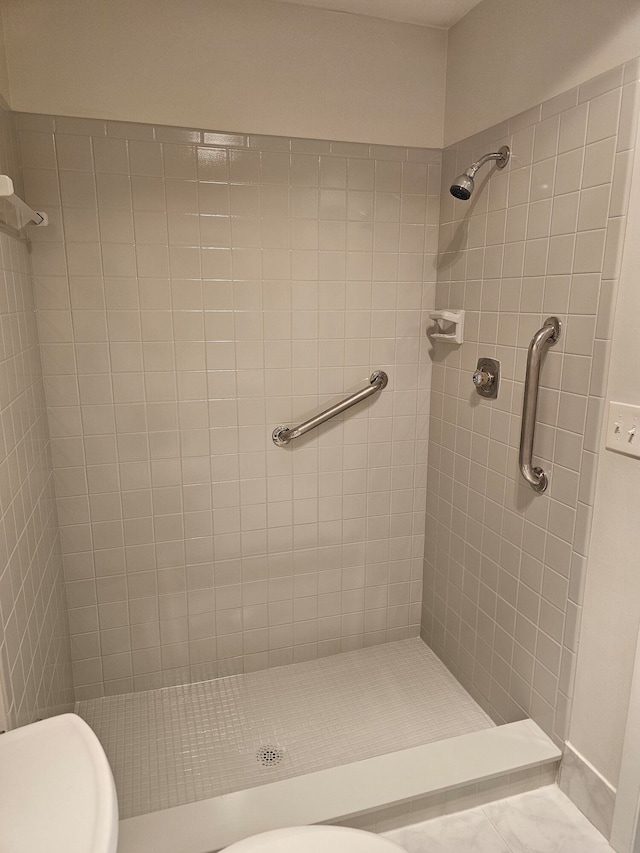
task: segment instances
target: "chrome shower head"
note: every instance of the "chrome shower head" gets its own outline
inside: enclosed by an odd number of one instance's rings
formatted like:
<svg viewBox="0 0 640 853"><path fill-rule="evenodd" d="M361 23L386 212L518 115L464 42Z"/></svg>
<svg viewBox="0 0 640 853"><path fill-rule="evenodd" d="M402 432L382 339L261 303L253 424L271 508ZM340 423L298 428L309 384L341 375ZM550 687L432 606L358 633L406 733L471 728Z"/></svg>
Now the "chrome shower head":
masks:
<svg viewBox="0 0 640 853"><path fill-rule="evenodd" d="M474 181L473 177L465 173L455 179L450 188L450 193L455 197L461 200L468 200L473 192L474 186Z"/></svg>
<svg viewBox="0 0 640 853"><path fill-rule="evenodd" d="M474 178L476 173L480 167L490 160L495 160L497 169L503 169L508 163L510 156L510 150L508 146L503 146L496 152L490 153L485 155L466 169L464 173L459 176L455 179L450 187L450 193L455 197L461 200L468 200L474 189Z"/></svg>

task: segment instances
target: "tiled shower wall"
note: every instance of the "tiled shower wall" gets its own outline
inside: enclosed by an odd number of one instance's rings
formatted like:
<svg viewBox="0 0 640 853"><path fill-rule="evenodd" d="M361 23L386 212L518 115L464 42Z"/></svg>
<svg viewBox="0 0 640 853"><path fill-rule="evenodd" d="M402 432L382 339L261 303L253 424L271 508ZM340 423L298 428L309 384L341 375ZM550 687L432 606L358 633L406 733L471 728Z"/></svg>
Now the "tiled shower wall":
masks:
<svg viewBox="0 0 640 853"><path fill-rule="evenodd" d="M1 725L12 728L73 707L73 689L63 572L58 531L48 429L28 252L25 240L10 236L0 229L0 673L6 716ZM12 114L0 107L0 172L11 176L20 192L16 131ZM19 224L13 207L3 200L0 211L0 220L14 228Z"/></svg>
<svg viewBox="0 0 640 853"><path fill-rule="evenodd" d="M634 61L444 152L437 306L465 309L465 344L455 348L435 344L429 454L423 636L497 722L530 716L560 741L565 737L571 698L585 568L591 521L598 438L602 417L614 302L624 230L638 94L639 64ZM538 496L522 481L517 464L527 346L533 334L550 314L563 321L562 340L548 351L542 371L534 460L551 474L548 492ZM485 170L469 203L455 201L447 191L452 179L479 156L504 144L511 146L512 159L505 171ZM501 360L502 382L498 400L481 399L472 388L471 376L480 355Z"/></svg>
<svg viewBox="0 0 640 853"><path fill-rule="evenodd" d="M70 615L77 698L145 689L307 659L417 634L420 620L430 362L423 332L434 299L441 152L227 134L87 120L17 115L27 201L50 212L51 226L34 234L35 287ZM389 372L389 387L367 403L285 448L274 447L270 434L277 425L295 423L364 385L378 367Z"/></svg>

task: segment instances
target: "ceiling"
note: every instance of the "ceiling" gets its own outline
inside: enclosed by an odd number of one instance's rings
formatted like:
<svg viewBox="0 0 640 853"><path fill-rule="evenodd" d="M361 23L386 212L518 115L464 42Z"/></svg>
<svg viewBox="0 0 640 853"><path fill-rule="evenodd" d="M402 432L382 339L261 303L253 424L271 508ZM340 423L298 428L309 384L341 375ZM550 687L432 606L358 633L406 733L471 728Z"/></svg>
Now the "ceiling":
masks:
<svg viewBox="0 0 640 853"><path fill-rule="evenodd" d="M281 0L285 2L386 19L442 28L450 28L482 0Z"/></svg>

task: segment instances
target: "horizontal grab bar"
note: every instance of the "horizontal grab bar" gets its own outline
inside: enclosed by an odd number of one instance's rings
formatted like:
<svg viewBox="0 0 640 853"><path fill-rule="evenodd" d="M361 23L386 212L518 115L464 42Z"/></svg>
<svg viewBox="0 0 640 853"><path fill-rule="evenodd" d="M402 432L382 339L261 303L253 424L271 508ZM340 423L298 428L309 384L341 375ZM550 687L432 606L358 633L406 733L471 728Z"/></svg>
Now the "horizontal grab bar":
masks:
<svg viewBox="0 0 640 853"><path fill-rule="evenodd" d="M371 374L369 386L351 395L342 401L295 427L278 426L272 433L273 443L280 447L284 446L294 439L301 436L374 394L386 387L388 380L387 374L380 370Z"/></svg>
<svg viewBox="0 0 640 853"><path fill-rule="evenodd" d="M561 333L561 324L557 317L550 317L545 320L543 327L536 332L529 345L526 369L523 408L520 442L519 463L522 475L534 491L541 493L546 490L548 483L548 477L542 468L532 466L533 445L534 441L541 362L544 352L558 341Z"/></svg>

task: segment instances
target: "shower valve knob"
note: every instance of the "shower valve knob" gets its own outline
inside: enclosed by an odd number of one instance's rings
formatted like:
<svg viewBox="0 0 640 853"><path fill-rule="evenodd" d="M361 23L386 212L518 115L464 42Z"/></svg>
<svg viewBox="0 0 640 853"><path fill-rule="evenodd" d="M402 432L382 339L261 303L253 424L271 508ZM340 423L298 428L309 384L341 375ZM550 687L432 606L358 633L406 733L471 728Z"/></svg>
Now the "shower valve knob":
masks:
<svg viewBox="0 0 640 853"><path fill-rule="evenodd" d="M500 365L499 361L489 358L479 358L476 369L472 376L473 383L478 394L483 397L494 399L497 397L500 377Z"/></svg>
<svg viewBox="0 0 640 853"><path fill-rule="evenodd" d="M472 381L476 386L485 388L492 385L495 379L495 376L488 372L477 369L474 373L472 377Z"/></svg>

